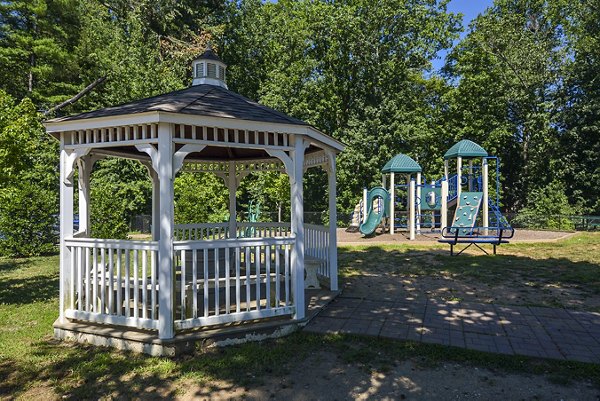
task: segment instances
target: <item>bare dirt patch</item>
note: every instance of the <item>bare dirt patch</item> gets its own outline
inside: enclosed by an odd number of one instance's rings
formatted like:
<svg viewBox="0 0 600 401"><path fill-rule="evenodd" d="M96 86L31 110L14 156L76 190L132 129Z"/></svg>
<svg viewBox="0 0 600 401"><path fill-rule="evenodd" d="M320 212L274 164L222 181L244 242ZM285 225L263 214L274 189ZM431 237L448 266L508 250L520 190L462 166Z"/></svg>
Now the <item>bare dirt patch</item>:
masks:
<svg viewBox="0 0 600 401"><path fill-rule="evenodd" d="M418 361L406 361L395 363L382 370L371 370L360 364L344 362L335 352L321 352L296 363L288 375L282 376L265 376L256 379L257 383L243 387L235 386L228 382L211 382L212 390L196 385L192 382L187 383L185 393L179 395L177 399L188 400L372 400L598 400L599 392L591 384L584 381L566 386L553 383L543 376L529 375L503 374L493 370L448 363L433 367L424 366Z"/></svg>

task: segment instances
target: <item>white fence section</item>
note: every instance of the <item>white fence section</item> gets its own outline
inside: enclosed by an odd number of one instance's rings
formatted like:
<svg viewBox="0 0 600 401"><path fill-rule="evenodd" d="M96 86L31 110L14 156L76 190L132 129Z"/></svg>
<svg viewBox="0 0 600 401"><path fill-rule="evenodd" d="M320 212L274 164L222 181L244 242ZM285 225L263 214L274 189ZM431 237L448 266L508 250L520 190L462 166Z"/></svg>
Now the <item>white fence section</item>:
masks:
<svg viewBox="0 0 600 401"><path fill-rule="evenodd" d="M265 238L257 239L249 238L207 241L179 241L174 243L176 279L175 329L182 329L293 314L295 309L291 295L291 250L295 242L294 236L285 238Z"/></svg>
<svg viewBox="0 0 600 401"><path fill-rule="evenodd" d="M296 242L288 223L261 223L237 223L236 238L228 238L228 223L176 225L173 245L175 278L174 289L174 329L184 329L287 315L293 315L296 307L292 294L291 254ZM158 241L111 240L83 238L78 235L65 241L71 255L69 276L72 278L65 290L66 307L65 316L71 319L146 329L158 329ZM328 227L306 224L305 229L305 255L321 262L317 273L330 278L329 232Z"/></svg>
<svg viewBox="0 0 600 401"><path fill-rule="evenodd" d="M261 238L284 237L291 237L291 224L287 222L237 222L237 238Z"/></svg>
<svg viewBox="0 0 600 401"><path fill-rule="evenodd" d="M177 224L174 228L174 239L177 241L194 241L207 240L224 239L229 237L228 223L203 223L199 224Z"/></svg>
<svg viewBox="0 0 600 401"><path fill-rule="evenodd" d="M317 271L321 275L329 278L331 277L330 270L330 263L329 232L329 228L325 226L305 224L305 255L321 261L321 263Z"/></svg>
<svg viewBox="0 0 600 401"><path fill-rule="evenodd" d="M158 248L158 242L113 240L81 238L66 239L66 245L71 251L71 280L68 289L68 302L65 314L67 318L147 329L156 329L158 316L158 290L156 265Z"/></svg>

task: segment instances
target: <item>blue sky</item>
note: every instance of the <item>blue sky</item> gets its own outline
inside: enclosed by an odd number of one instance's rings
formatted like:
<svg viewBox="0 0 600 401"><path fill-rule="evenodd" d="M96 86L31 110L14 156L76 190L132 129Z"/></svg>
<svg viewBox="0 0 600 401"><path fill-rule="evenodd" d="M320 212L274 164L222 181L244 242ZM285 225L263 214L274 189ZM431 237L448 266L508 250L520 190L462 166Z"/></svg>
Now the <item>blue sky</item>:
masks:
<svg viewBox="0 0 600 401"><path fill-rule="evenodd" d="M461 38L465 35L470 22L487 8L493 4L493 0L451 0L448 6L448 12L463 13L463 24L465 31L461 33ZM437 54L441 57L440 58L432 61L434 70L438 70L443 66L445 57L447 53L445 50Z"/></svg>

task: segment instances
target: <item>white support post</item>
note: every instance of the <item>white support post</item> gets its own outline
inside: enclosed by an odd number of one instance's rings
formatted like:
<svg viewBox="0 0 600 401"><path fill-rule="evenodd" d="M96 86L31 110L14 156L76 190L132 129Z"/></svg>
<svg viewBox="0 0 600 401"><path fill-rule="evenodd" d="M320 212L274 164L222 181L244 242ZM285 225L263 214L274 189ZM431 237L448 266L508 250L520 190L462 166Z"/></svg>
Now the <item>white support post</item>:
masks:
<svg viewBox="0 0 600 401"><path fill-rule="evenodd" d="M158 331L160 339L169 339L174 337L174 300L175 296L174 285L173 252L174 205L173 200L174 191L173 182L173 160L172 125L161 122L158 126L158 167L160 210L158 256L159 262L158 266L159 298Z"/></svg>
<svg viewBox="0 0 600 401"><path fill-rule="evenodd" d="M445 159L444 162L444 177L446 181L448 181L449 171L449 163L447 159Z"/></svg>
<svg viewBox="0 0 600 401"><path fill-rule="evenodd" d="M431 194L431 199L430 199L425 200L431 204L436 205L437 203L435 191L436 185L435 179L434 181L433 179L430 183L432 191ZM435 212L433 209L431 212L431 220L432 218L431 225L432 232L435 228Z"/></svg>
<svg viewBox="0 0 600 401"><path fill-rule="evenodd" d="M90 200L90 179L92 167L94 162L90 156L80 158L77 162L78 166L78 181L79 203L78 213L79 217L79 232L84 232L86 237L90 237L90 216L89 212Z"/></svg>
<svg viewBox="0 0 600 401"><path fill-rule="evenodd" d="M238 178L237 180L235 162L230 160L228 170L228 178L227 183L229 195L229 214L230 212L229 221L229 238L236 238L236 221L237 217L236 210L236 192L238 185Z"/></svg>
<svg viewBox="0 0 600 401"><path fill-rule="evenodd" d="M469 161L469 165L468 167L469 171L468 184L468 188L469 192L472 192L473 190L473 182L472 184L473 178L473 159L470 159Z"/></svg>
<svg viewBox="0 0 600 401"><path fill-rule="evenodd" d="M337 240L337 225L336 202L336 167L335 152L328 152L328 160L329 162L327 167L328 179L329 220L329 255L330 277L330 291L338 291L338 275Z"/></svg>
<svg viewBox="0 0 600 401"><path fill-rule="evenodd" d="M458 156L457 159L457 189L456 187L457 195L457 206L459 202L460 204L460 197L462 190L462 183L461 185L462 179L462 157Z"/></svg>
<svg viewBox="0 0 600 401"><path fill-rule="evenodd" d="M61 140L60 163L60 272L59 295L59 321L65 323L65 312L66 306L71 304L69 297L69 290L73 277L71 277L71 252L65 244L65 240L73 236L73 184L72 179L73 165L73 160L68 152L64 149L66 133L61 133Z"/></svg>
<svg viewBox="0 0 600 401"><path fill-rule="evenodd" d="M386 173L382 174L382 187L385 188L386 188L386 174L384 174Z"/></svg>
<svg viewBox="0 0 600 401"><path fill-rule="evenodd" d="M157 173L153 169L150 175L152 182L152 238L154 241L158 241L160 237L160 181Z"/></svg>
<svg viewBox="0 0 600 401"><path fill-rule="evenodd" d="M368 196L368 192L367 188L363 188L363 210L362 223L365 223L367 219L368 210L367 203Z"/></svg>
<svg viewBox="0 0 600 401"><path fill-rule="evenodd" d="M409 183L409 193L408 197L409 209L409 239L414 241L415 237L415 195L416 191L415 180L411 179Z"/></svg>
<svg viewBox="0 0 600 401"><path fill-rule="evenodd" d="M292 294L295 306L295 312L294 319L300 320L305 317L304 271L304 224L303 185L304 163L304 153L306 146L303 137L299 135L295 135L294 139L293 164L293 178L291 181L291 208L292 212L291 225L291 230L294 234L296 238L295 245L292 250L291 260L292 264Z"/></svg>
<svg viewBox="0 0 600 401"><path fill-rule="evenodd" d="M416 196L418 200L416 222L416 229L418 234L421 234L421 216L422 214L421 205L423 201L422 196L422 184L423 186L421 173L417 173L416 178L417 176L416 183Z"/></svg>
<svg viewBox="0 0 600 401"><path fill-rule="evenodd" d="M448 204L448 181L444 179L441 183L441 197L440 224L441 230L447 227Z"/></svg>
<svg viewBox="0 0 600 401"><path fill-rule="evenodd" d="M390 229L390 234L393 235L395 234L395 173L391 171L390 180L390 208L389 212L390 214L389 218L390 224L389 223Z"/></svg>
<svg viewBox="0 0 600 401"><path fill-rule="evenodd" d="M486 158L482 158L482 172L483 200L482 198L483 206L483 223L484 227L489 227L489 195L488 176L489 170L488 161ZM484 229L484 234L487 235L488 233L488 228Z"/></svg>

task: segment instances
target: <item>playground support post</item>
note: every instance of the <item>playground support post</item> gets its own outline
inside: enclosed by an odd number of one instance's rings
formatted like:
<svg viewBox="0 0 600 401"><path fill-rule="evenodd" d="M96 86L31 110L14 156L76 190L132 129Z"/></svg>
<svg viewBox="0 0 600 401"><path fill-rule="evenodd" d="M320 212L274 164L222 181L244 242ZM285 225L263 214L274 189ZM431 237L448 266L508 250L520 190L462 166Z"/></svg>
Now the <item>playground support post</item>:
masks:
<svg viewBox="0 0 600 401"><path fill-rule="evenodd" d="M468 170L469 168L468 185L468 190L469 192L473 191L473 182L472 184L473 178L473 159L470 159L469 161Z"/></svg>
<svg viewBox="0 0 600 401"><path fill-rule="evenodd" d="M419 217L416 221L416 229L418 234L422 233L421 232L421 213L422 191L422 182L421 173L417 173L416 178L417 176L416 197L418 198L419 202L417 206L417 214Z"/></svg>
<svg viewBox="0 0 600 401"><path fill-rule="evenodd" d="M449 163L447 159L445 160L444 161L444 177L446 181L448 181L449 171Z"/></svg>
<svg viewBox="0 0 600 401"><path fill-rule="evenodd" d="M408 198L409 208L409 236L410 240L415 240L415 193L416 193L415 189L416 187L414 179L411 179L409 185L409 194Z"/></svg>
<svg viewBox="0 0 600 401"><path fill-rule="evenodd" d="M445 178L441 183L441 203L440 220L440 224L441 230L444 230L447 226L448 203L448 182Z"/></svg>
<svg viewBox="0 0 600 401"><path fill-rule="evenodd" d="M483 224L485 228L483 233L488 236L488 231L487 227L489 227L489 198L488 177L488 173L489 167L487 158L483 157L482 160L482 172L483 200L482 198L483 206Z"/></svg>
<svg viewBox="0 0 600 401"><path fill-rule="evenodd" d="M338 291L338 276L337 271L338 267L337 250L337 230L336 199L337 192L336 185L336 172L335 153L329 151L328 156L329 162L327 166L328 180L329 225L329 240L330 274L330 291Z"/></svg>
<svg viewBox="0 0 600 401"><path fill-rule="evenodd" d="M435 213L432 209L431 216L431 229L434 230L435 228ZM434 205L438 202L437 201L435 193L434 191L432 194L432 198L431 204L435 204ZM432 180L430 184L433 191L436 187L436 183L435 180Z"/></svg>
<svg viewBox="0 0 600 401"><path fill-rule="evenodd" d="M390 222L389 227L390 225L390 234L394 236L395 228L395 173L391 171L390 180L390 198L391 196L390 203L390 216L388 217Z"/></svg>
<svg viewBox="0 0 600 401"><path fill-rule="evenodd" d="M363 206L362 223L365 223L367 219L368 210L367 205L367 188L363 188Z"/></svg>
<svg viewBox="0 0 600 401"><path fill-rule="evenodd" d="M457 201L459 201L462 190L462 157L458 155L457 160L457 180L456 189L457 197Z"/></svg>

